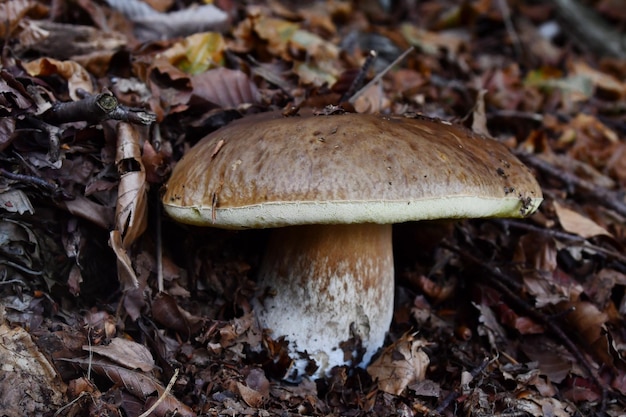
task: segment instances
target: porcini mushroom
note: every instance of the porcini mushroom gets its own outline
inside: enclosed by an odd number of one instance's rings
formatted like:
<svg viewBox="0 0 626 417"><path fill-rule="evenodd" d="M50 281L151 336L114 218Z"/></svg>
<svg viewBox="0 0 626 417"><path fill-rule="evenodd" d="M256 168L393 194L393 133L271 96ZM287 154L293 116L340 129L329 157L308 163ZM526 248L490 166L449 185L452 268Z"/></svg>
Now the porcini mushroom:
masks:
<svg viewBox="0 0 626 417"><path fill-rule="evenodd" d="M258 279L259 293L254 305L261 326L272 331L273 337L287 337L293 364L285 378L294 381L307 374L317 377L326 375L332 367L357 362L365 366L383 343L392 318L394 285L391 224L416 220L494 217L525 217L534 212L542 200L541 189L530 171L500 143L472 133L460 126L421 117L350 114L284 117L279 113L265 113L236 121L204 138L177 163L162 198L166 210L173 219L190 224L232 229L273 228ZM351 347L360 345L361 358Z"/></svg>

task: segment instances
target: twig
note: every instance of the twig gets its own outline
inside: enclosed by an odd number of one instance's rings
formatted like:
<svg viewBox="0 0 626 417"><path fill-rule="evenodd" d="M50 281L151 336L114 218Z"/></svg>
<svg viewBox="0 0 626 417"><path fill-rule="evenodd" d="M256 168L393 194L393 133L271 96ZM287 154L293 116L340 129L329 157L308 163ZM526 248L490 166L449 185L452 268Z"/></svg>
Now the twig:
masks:
<svg viewBox="0 0 626 417"><path fill-rule="evenodd" d="M156 402L152 404L150 408L140 415L139 417L147 417L153 414L152 413L169 394L172 388L178 377L179 370L178 368L174 370L174 374L170 380L167 386Z"/></svg>
<svg viewBox="0 0 626 417"><path fill-rule="evenodd" d="M601 391L601 409L602 413L606 409L608 393L608 389L602 382L587 359L571 339L567 335L555 321L556 317L550 317L535 309L504 284L503 281L508 280L508 276L490 265L483 262L472 255L462 251L460 248L450 244L444 243L443 246L457 253L463 258L485 269L489 274L485 275L491 285L495 287L520 309L525 314L535 321L543 325L551 331L565 346L578 362L585 370L593 382Z"/></svg>
<svg viewBox="0 0 626 417"><path fill-rule="evenodd" d="M129 108L120 104L113 94L107 91L107 92L89 96L77 101L67 102L57 102L47 111L42 116L43 120L51 124L57 125L67 123L84 121L90 124L97 124L109 119L125 121L132 123L148 125L156 120L156 116L150 113L140 109Z"/></svg>
<svg viewBox="0 0 626 417"><path fill-rule="evenodd" d="M351 84L348 90L344 93L338 103L343 103L353 96L357 89L361 87L364 80L370 68L374 62L377 56L377 51L371 50L368 55L360 69L357 75Z"/></svg>
<svg viewBox="0 0 626 417"><path fill-rule="evenodd" d="M511 14L509 6L505 0L498 0L497 4L503 17L503 21L505 25L507 31L514 48L515 52L518 57L522 56L523 52L520 39L516 31L511 18Z"/></svg>
<svg viewBox="0 0 626 417"><path fill-rule="evenodd" d="M47 192L53 196L60 196L66 199L72 199L73 197L65 193L63 189L54 184L48 182L42 178L30 175L20 174L11 172L0 167L0 175L11 180L19 182L42 189Z"/></svg>
<svg viewBox="0 0 626 417"><path fill-rule="evenodd" d="M156 224L155 228L156 240L156 255L157 277L158 291L160 293L164 292L163 261L162 233L162 214L160 201L158 201L158 194L156 194L157 200L155 205L156 209Z"/></svg>
<svg viewBox="0 0 626 417"><path fill-rule="evenodd" d="M587 239L582 237L582 236L558 230L542 228L526 222L506 219L498 219L493 221L495 221L509 227L535 232L550 236L556 239L560 239L566 241L578 243L583 247L602 254L620 261L626 264L626 256L619 252L612 250L590 243Z"/></svg>
<svg viewBox="0 0 626 417"><path fill-rule="evenodd" d="M593 10L576 0L552 0L558 18L564 23L562 26L566 32L573 36L584 49L602 55L608 55L623 59L626 58L626 37L621 33L614 29Z"/></svg>
<svg viewBox="0 0 626 417"><path fill-rule="evenodd" d="M626 218L626 205L623 200L622 196L618 193L598 186L589 181L584 180L569 172L563 170L555 166L535 155L519 151L514 153L524 162L532 166L549 175L559 179L565 183L570 187L575 187L579 190L587 194L606 207L615 211L622 216Z"/></svg>
<svg viewBox="0 0 626 417"><path fill-rule="evenodd" d="M24 122L32 126L36 129L46 132L48 136L49 146L48 154L52 163L58 161L60 153L60 139L63 133L63 129L60 128L30 115L24 115Z"/></svg>
<svg viewBox="0 0 626 417"><path fill-rule="evenodd" d="M369 87L378 83L387 72L404 59L415 49L411 46L390 64L382 71L378 74L369 82L362 88L350 97L348 101L349 103L354 104L355 102Z"/></svg>
<svg viewBox="0 0 626 417"><path fill-rule="evenodd" d="M459 387L453 391L448 394L442 401L437 408L429 413L429 416L437 416L442 414L448 408L451 403L461 396L461 391L463 387L460 384ZM472 380L485 369L490 362L489 358L484 358L482 363L470 371L471 380Z"/></svg>

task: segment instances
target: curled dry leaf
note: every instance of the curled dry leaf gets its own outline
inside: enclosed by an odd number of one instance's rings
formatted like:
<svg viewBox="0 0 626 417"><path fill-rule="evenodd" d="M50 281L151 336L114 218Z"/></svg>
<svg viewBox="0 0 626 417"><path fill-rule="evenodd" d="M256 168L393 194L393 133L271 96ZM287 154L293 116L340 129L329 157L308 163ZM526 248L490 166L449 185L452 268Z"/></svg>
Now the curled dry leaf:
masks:
<svg viewBox="0 0 626 417"><path fill-rule="evenodd" d="M428 355L421 349L428 344L425 340L417 339L411 334L405 334L397 341L382 352L381 356L372 363L367 369L368 374L377 382L378 388L382 391L395 395L400 395L407 386L416 382L424 380L427 368L430 362Z"/></svg>
<svg viewBox="0 0 626 417"><path fill-rule="evenodd" d="M81 97L77 94L77 90L81 89L89 93L93 93L94 91L90 75L81 65L73 61L61 61L49 58L42 58L22 64L30 76L43 76L58 75L65 79L68 83L69 94L73 101L78 101Z"/></svg>
<svg viewBox="0 0 626 417"><path fill-rule="evenodd" d="M120 232L116 230L111 230L109 238L109 244L116 255L118 266L118 278L124 291L135 289L139 287L139 281L132 266L132 262L128 253L123 246Z"/></svg>
<svg viewBox="0 0 626 417"><path fill-rule="evenodd" d="M142 235L147 226L147 189L146 174L143 172L129 172L122 175L118 190L118 198L116 210L116 222L118 230L123 234L123 247L128 250L134 241Z"/></svg>
<svg viewBox="0 0 626 417"><path fill-rule="evenodd" d="M83 345L83 350L92 352L109 359L129 369L139 369L145 372L151 372L155 367L154 360L149 350L144 346L136 342L118 337L116 337L107 345L91 346Z"/></svg>
<svg viewBox="0 0 626 417"><path fill-rule="evenodd" d="M124 236L122 241L124 249L128 249L136 239L142 235L147 226L147 190L146 175L141 156L139 134L133 125L126 123L119 123L117 132L118 138L116 161L120 170L123 163L129 160L138 166L138 170L130 170L122 174L118 190L118 199L116 209L116 229Z"/></svg>

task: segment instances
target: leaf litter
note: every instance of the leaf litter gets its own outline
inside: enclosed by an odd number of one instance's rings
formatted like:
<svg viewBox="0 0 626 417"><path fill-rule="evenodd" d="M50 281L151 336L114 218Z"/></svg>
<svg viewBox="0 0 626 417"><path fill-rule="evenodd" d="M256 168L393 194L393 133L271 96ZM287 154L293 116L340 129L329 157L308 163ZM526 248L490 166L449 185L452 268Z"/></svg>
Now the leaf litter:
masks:
<svg viewBox="0 0 626 417"><path fill-rule="evenodd" d="M544 416L622 415L626 404L626 271L623 187L626 180L624 158L626 67L619 57L600 55L559 19L564 8L542 2L455 1L396 2L393 10L384 1L291 3L274 1L251 4L223 1L195 8L186 2L61 2L9 0L0 4L0 32L5 44L0 73L0 291L3 367L11 367L13 387L32 386L29 396L15 400L16 389L0 389L5 414L99 415L105 412L139 416L155 404L152 414L215 415L521 415ZM465 123L504 142L532 168L542 185L546 199L539 212L526 221L489 220L395 226L397 284L394 320L385 345L368 369L335 368L327 378L290 385L279 380L290 363L283 339L274 340L257 326L250 302L266 234L262 231L235 232L199 229L170 223L160 212L159 191L176 161L203 136L237 118L264 110L333 105L374 79L352 103L358 112L414 113ZM624 15L614 1L585 3L612 25L624 25ZM416 48L401 61L393 61L411 47ZM595 28L595 19L579 27Z"/></svg>

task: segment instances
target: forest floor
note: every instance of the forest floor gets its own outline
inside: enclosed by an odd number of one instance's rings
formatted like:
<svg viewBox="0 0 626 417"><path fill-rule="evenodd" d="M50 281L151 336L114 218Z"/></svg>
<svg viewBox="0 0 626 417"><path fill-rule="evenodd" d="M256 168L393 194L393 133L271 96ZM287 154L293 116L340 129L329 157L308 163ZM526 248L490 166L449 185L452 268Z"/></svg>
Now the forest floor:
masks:
<svg viewBox="0 0 626 417"><path fill-rule="evenodd" d="M0 38L4 41L0 69L0 364L0 408L6 416L274 415L347 416L626 416L626 94L626 14L619 0L575 1L456 0L390 1L215 1L200 7L187 1L9 0L0 2ZM310 107L322 112L329 107L361 113L418 114L468 126L503 143L529 167L541 185L545 199L536 214L522 220L492 219L394 224L395 300L393 320L385 345L370 368L338 367L326 378L289 383L280 379L285 370L284 344L258 328L250 301L256 291L255 280L268 231L231 231L179 225L161 209L162 189L178 160L204 136L234 120L258 112Z"/></svg>

